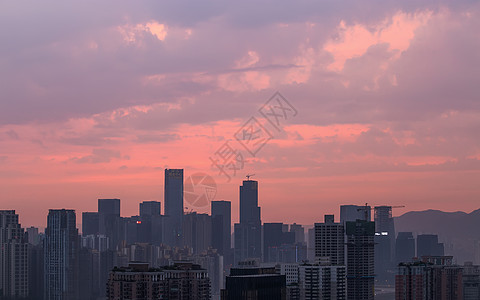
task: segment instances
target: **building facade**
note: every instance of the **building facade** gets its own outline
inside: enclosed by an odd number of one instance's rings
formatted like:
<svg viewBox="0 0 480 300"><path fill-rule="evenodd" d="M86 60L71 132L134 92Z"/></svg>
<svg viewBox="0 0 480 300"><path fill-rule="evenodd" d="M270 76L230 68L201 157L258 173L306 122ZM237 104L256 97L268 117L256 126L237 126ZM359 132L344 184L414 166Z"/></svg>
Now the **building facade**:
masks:
<svg viewBox="0 0 480 300"><path fill-rule="evenodd" d="M29 293L28 258L28 241L23 228L21 228L18 217L14 210L0 210L0 298L11 299L19 299L27 297Z"/></svg>
<svg viewBox="0 0 480 300"><path fill-rule="evenodd" d="M107 300L114 300L124 299L135 300L154 300L158 299L173 300L209 300L211 296L210 293L210 280L207 271L194 264L188 263L178 263L172 266L167 266L155 269L149 268L148 264L136 263L131 263L128 267L116 268L110 273L107 285Z"/></svg>
<svg viewBox="0 0 480 300"><path fill-rule="evenodd" d="M47 226L45 230L44 250L45 300L75 300L79 299L79 282L78 273L79 275L78 254L80 248L78 231L76 227L76 216L74 210L58 209L50 209L47 220Z"/></svg>

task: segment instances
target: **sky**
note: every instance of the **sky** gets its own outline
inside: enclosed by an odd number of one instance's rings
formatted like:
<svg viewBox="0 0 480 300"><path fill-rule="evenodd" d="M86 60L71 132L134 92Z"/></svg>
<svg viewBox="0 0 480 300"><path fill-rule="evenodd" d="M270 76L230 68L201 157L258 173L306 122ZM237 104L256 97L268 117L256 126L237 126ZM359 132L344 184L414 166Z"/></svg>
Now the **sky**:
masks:
<svg viewBox="0 0 480 300"><path fill-rule="evenodd" d="M45 226L48 208L70 208L80 212L97 210L97 198L121 198L123 216L138 215L138 203L145 200L163 201L164 168L184 168L186 181L207 175L215 186L209 193L212 198L232 201L232 220L238 220L239 185L248 173L259 182L259 203L262 208L262 221L310 224L323 221L323 214L338 214L340 204L398 205L395 215L414 210L435 209L468 212L480 208L480 31L480 3L476 1L333 1L113 1L46 1L0 1L0 209L16 209L23 226ZM189 199L186 211L209 212L208 203ZM202 195L202 186L197 185L194 195Z"/></svg>

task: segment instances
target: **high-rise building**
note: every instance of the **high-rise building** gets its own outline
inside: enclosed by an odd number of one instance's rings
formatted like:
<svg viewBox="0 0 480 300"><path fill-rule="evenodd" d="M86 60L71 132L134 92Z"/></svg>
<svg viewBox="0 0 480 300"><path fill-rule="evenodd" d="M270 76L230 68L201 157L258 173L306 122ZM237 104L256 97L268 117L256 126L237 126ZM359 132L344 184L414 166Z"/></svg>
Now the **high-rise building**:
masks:
<svg viewBox="0 0 480 300"><path fill-rule="evenodd" d="M309 300L323 299L340 300L346 299L346 266L340 266L322 265L314 264L302 264L298 266L299 269L298 282L300 293L300 299ZM359 300L364 298L355 298Z"/></svg>
<svg viewBox="0 0 480 300"><path fill-rule="evenodd" d="M164 241L171 246L183 246L183 223L184 207L183 203L184 195L184 174L183 169L165 169L164 201L165 209L165 215L167 216L165 226L165 234Z"/></svg>
<svg viewBox="0 0 480 300"><path fill-rule="evenodd" d="M347 249L347 299L352 300L362 299L363 300L374 300L374 247L375 223L373 222L358 219L354 222L346 221Z"/></svg>
<svg viewBox="0 0 480 300"><path fill-rule="evenodd" d="M95 235L99 234L99 213L97 212L83 212L82 215L82 235L84 236L91 235Z"/></svg>
<svg viewBox="0 0 480 300"><path fill-rule="evenodd" d="M254 300L286 300L286 276L284 275L278 274L275 268L247 267L249 268L232 268L230 271L230 275L226 277L226 285L225 289L221 291L221 300L241 300L245 299Z"/></svg>
<svg viewBox="0 0 480 300"><path fill-rule="evenodd" d="M397 264L403 262L410 262L415 256L415 240L412 232L399 232L396 241L395 260Z"/></svg>
<svg viewBox="0 0 480 300"><path fill-rule="evenodd" d="M344 238L345 232L343 223L334 223L334 215L324 215L324 223L315 223L315 257L318 259L324 259L328 257L331 265L345 265L345 245Z"/></svg>
<svg viewBox="0 0 480 300"><path fill-rule="evenodd" d="M149 299L153 300L162 299L181 299L204 300L210 300L210 280L207 272L198 265L190 263L177 263L172 266L167 266L155 269L149 268L149 264L139 263L130 263L128 267L115 268L110 274L107 285L107 300L114 300L121 299L140 300Z"/></svg>
<svg viewBox="0 0 480 300"><path fill-rule="evenodd" d="M341 205L340 208L340 223L344 223L348 221L354 222L358 219L359 220L365 220L365 216L367 216L367 221L371 221L371 207L369 206L347 205Z"/></svg>
<svg viewBox="0 0 480 300"><path fill-rule="evenodd" d="M240 188L240 223L235 224L234 228L235 238L235 262L243 261L249 258L262 258L261 235L261 210L258 204L258 182L253 180L245 180Z"/></svg>
<svg viewBox="0 0 480 300"><path fill-rule="evenodd" d="M422 260L409 263L400 263L395 280L395 299L400 300L420 299L427 300L447 299L452 300L463 300L463 296L462 267L453 265L452 262L452 257L440 256L432 257L424 256Z"/></svg>
<svg viewBox="0 0 480 300"><path fill-rule="evenodd" d="M417 256L418 258L422 258L424 256L443 256L444 254L444 244L442 243L438 243L438 237L437 235L429 234L420 234L422 235L417 235Z"/></svg>
<svg viewBox="0 0 480 300"><path fill-rule="evenodd" d="M29 293L28 262L28 241L23 228L21 228L18 217L14 210L0 210L0 299L14 299L27 297Z"/></svg>
<svg viewBox="0 0 480 300"><path fill-rule="evenodd" d="M139 204L139 209L140 217L151 216L157 216L161 215L161 202L155 201L144 201Z"/></svg>
<svg viewBox="0 0 480 300"><path fill-rule="evenodd" d="M264 262L280 262L280 258L278 252L282 250L282 245L295 245L295 232L286 232L282 230L284 223L263 223L264 238L264 243L263 241L264 248L263 252L264 256Z"/></svg>
<svg viewBox="0 0 480 300"><path fill-rule="evenodd" d="M74 210L58 209L50 209L47 220L47 226L45 230L44 255L45 281L45 300L74 300L79 299L78 272L79 237L76 225L76 216Z"/></svg>
<svg viewBox="0 0 480 300"><path fill-rule="evenodd" d="M392 214L392 206L374 206L374 217L376 230L375 235L375 267L376 281L385 284L393 284L394 280L394 275L395 266L393 261L395 248L395 235L394 220Z"/></svg>
<svg viewBox="0 0 480 300"><path fill-rule="evenodd" d="M206 214L200 214L193 212L185 215L183 219L184 221L183 229L184 231L184 245L192 248L194 254L199 254L203 252L212 247L212 219L210 215Z"/></svg>
<svg viewBox="0 0 480 300"><path fill-rule="evenodd" d="M98 199L99 230L99 234L104 235L109 239L109 246L111 250L115 250L123 238L122 221L120 214L120 199Z"/></svg>
<svg viewBox="0 0 480 300"><path fill-rule="evenodd" d="M212 240L213 248L217 249L219 253L225 257L227 257L230 251L231 247L231 201L212 201L211 204L212 228Z"/></svg>

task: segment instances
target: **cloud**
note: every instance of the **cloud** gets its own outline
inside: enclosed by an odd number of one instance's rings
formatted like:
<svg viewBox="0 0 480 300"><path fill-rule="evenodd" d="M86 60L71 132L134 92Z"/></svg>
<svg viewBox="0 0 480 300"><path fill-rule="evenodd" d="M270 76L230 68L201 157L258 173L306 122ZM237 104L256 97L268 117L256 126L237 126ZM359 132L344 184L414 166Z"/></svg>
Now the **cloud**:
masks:
<svg viewBox="0 0 480 300"><path fill-rule="evenodd" d="M78 158L71 159L77 163L87 163L91 164L104 163L108 163L112 161L112 159L118 159L122 158L121 153L118 151L107 149L99 148L97 148L92 150L92 154ZM123 157L127 159L129 158L127 157Z"/></svg>

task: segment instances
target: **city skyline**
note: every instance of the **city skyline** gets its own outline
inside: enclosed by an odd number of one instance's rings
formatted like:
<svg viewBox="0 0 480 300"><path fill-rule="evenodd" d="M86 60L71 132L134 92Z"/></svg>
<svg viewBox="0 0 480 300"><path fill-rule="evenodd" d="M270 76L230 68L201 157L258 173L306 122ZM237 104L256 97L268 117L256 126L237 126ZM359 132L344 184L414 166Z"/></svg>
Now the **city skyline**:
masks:
<svg viewBox="0 0 480 300"><path fill-rule="evenodd" d="M162 169L183 166L191 174L202 172L211 175L217 184L216 199L231 199L235 211L236 185L245 175L253 173L263 182L260 196L266 209L265 220L275 222L295 209L302 217L301 223L312 223L318 220L314 212L334 213L339 203L407 206L394 214L433 207L445 211L471 211L477 208L480 175L478 78L479 48L478 34L480 7L475 1L390 1L379 5L312 2L304 1L276 6L269 2L235 4L214 1L208 4L180 3L79 2L68 5L45 6L39 3L1 3L0 36L6 42L0 49L1 64L0 79L0 196L2 207L16 207L25 225L44 224L44 216L37 213L52 207L70 207L82 212L95 209L94 199L115 197L123 200L122 209L127 215L133 215L140 200L162 200ZM243 167L230 181L217 170L210 159L227 140L242 152L245 160ZM255 117L267 130L268 142L254 151L247 150L238 140L242 127ZM279 125L267 121L264 105L277 91L290 103L291 114ZM301 198L302 208L295 204Z"/></svg>

